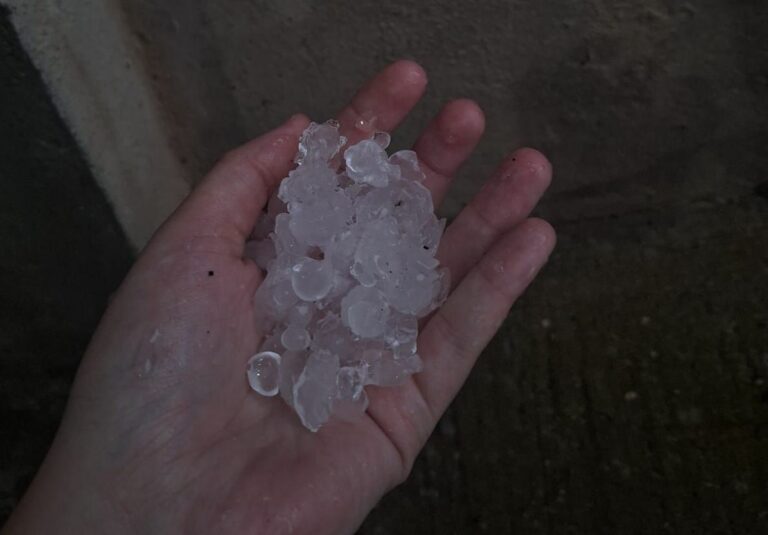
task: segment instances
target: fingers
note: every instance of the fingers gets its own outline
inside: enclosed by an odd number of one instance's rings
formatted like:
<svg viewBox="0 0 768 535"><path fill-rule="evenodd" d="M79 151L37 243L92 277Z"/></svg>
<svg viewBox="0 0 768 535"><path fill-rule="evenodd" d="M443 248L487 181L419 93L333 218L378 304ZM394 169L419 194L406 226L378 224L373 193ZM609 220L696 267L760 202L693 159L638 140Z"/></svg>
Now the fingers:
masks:
<svg viewBox="0 0 768 535"><path fill-rule="evenodd" d="M427 323L418 340L419 353L424 356L424 371L414 377L430 410L420 412L439 418L464 382L480 353L497 331L515 300L519 297L545 263L555 244L555 234L550 225L542 220L529 219L504 235L466 276L446 302Z"/></svg>
<svg viewBox="0 0 768 535"><path fill-rule="evenodd" d="M541 153L532 149L521 149L513 153L501 164L492 177L446 230L440 244L438 256L442 264L450 270L452 285L456 286L497 239L528 216L551 182L552 171L549 162Z"/></svg>
<svg viewBox="0 0 768 535"><path fill-rule="evenodd" d="M400 60L388 66L372 78L358 91L349 104L337 116L342 134L348 138L348 143L352 144L369 137L376 131L390 131L398 125L423 95L427 82L426 72L414 61Z"/></svg>
<svg viewBox="0 0 768 535"><path fill-rule="evenodd" d="M304 115L295 115L279 127L228 153L196 188L165 224L159 234L172 239L198 235L216 236L226 242L232 242L238 256L242 254L242 244L250 233L257 218L266 203L270 190L290 171L300 135L309 123Z"/></svg>
<svg viewBox="0 0 768 535"><path fill-rule="evenodd" d="M233 251L240 256L242 244L249 234L272 189L290 170L300 134L309 123L305 116L297 115L278 128L229 153L194 191L162 228L159 234L173 238L206 234L232 244ZM422 68L414 62L403 60L391 64L368 82L338 115L342 133L354 143L378 130L389 131L398 125L423 94L426 84L426 76Z"/></svg>
<svg viewBox="0 0 768 535"><path fill-rule="evenodd" d="M342 134L346 136L350 145L370 136L376 131L391 131L400 123L425 92L427 80L426 74L418 64L404 59L390 65L365 84L346 108L338 114ZM466 98L448 103L426 128L414 146L425 174L425 185L432 191L434 205L440 205L453 175L474 149L484 131L485 119L482 111L476 103Z"/></svg>
<svg viewBox="0 0 768 535"><path fill-rule="evenodd" d="M473 101L466 99L459 99L447 104L424 130L414 146L426 177L424 184L432 193L434 205L439 206L445 195L453 175L469 156L481 138L485 127L485 117L479 106Z"/></svg>

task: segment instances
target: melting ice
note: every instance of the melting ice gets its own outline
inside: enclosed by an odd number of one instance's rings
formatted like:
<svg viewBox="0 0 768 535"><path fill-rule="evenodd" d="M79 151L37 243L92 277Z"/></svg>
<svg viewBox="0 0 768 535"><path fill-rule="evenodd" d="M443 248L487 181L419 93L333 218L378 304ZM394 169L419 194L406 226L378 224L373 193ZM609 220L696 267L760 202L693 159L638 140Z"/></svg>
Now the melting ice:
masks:
<svg viewBox="0 0 768 535"><path fill-rule="evenodd" d="M264 396L280 395L294 409L305 426L314 432L334 414L346 418L367 410L366 385L394 386L422 368L417 350L418 320L440 305L447 293L448 276L434 256L446 222L435 217L430 193L421 182L424 178L414 151L400 151L388 156L389 136L383 132L340 151L346 142L334 121L323 124L311 123L300 138L295 169L284 179L255 228L252 240L246 246L245 254L268 272L253 301L262 332L268 333L259 350L247 363L247 377L252 389Z"/></svg>

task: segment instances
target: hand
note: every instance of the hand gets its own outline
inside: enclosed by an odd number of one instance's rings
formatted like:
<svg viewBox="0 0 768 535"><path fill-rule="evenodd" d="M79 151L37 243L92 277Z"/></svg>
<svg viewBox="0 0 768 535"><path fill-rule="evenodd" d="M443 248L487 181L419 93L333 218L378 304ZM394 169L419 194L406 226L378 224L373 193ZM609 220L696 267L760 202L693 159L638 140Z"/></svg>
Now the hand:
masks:
<svg viewBox="0 0 768 535"><path fill-rule="evenodd" d="M256 265L242 258L244 244L271 191L289 171L300 134L309 120L297 115L278 128L229 153L157 232L119 289L102 320L79 369L64 420L43 467L6 528L12 533L320 533L352 533L383 494L406 478L420 449L512 305L543 265L556 241L548 223L526 218L550 182L551 170L544 156L527 148L509 155L479 193L447 229L437 257L450 269L453 287L448 301L423 325L417 345L426 369L397 388L367 387L370 403L367 413L353 422L332 420L314 434L306 430L280 397L266 399L249 391L244 366L259 345L260 335L255 329L252 295L264 277ZM352 143L377 130L393 130L425 90L426 76L418 64L402 61L392 64L366 84L337 118ZM473 101L460 100L449 103L425 129L415 146L436 205L443 199L453 174L472 151L484 129L484 115Z"/></svg>

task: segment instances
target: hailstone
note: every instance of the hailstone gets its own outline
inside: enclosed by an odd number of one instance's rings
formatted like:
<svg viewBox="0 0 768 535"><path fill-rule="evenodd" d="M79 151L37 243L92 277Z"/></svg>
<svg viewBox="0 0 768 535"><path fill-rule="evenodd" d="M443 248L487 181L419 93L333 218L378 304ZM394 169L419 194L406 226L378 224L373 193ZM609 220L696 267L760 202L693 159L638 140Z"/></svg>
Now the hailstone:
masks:
<svg viewBox="0 0 768 535"><path fill-rule="evenodd" d="M267 272L253 302L260 330L265 336L257 353L248 361L247 378L254 391L265 396L281 395L308 429L315 432L333 415L345 418L365 412L368 404L366 385L392 386L400 383L423 368L417 351L418 321L440 305L448 293L448 273L434 257L446 222L435 217L430 191L422 184L424 176L415 153L406 149L387 156L388 135L382 132L343 149L347 141L333 120L323 124L311 123L300 138L294 168L282 182L256 226L244 254Z"/></svg>

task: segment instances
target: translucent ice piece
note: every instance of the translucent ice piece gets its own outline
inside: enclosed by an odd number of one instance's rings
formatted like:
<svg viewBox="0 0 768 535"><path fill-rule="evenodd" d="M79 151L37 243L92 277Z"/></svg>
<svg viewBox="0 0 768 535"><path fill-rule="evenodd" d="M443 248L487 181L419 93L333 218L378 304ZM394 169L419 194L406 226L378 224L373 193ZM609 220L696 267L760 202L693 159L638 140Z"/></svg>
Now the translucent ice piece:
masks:
<svg viewBox="0 0 768 535"><path fill-rule="evenodd" d="M401 230L408 231L420 230L428 221L435 218L431 194L427 188L419 182L413 181L402 182L402 186L397 193L393 212L399 223Z"/></svg>
<svg viewBox="0 0 768 535"><path fill-rule="evenodd" d="M339 369L337 376L337 396L341 399L355 400L359 398L363 391L367 372L366 373L367 366L344 366Z"/></svg>
<svg viewBox="0 0 768 535"><path fill-rule="evenodd" d="M363 338L374 338L382 334L386 327L389 314L389 307L383 300L380 292L376 289L356 286L341 300L342 320L354 334Z"/></svg>
<svg viewBox="0 0 768 535"><path fill-rule="evenodd" d="M372 384L382 386L394 386L402 383L409 376L422 370L423 364L417 353L405 358L397 359L390 351L372 350L364 352L364 359L369 364L366 380L366 384Z"/></svg>
<svg viewBox="0 0 768 535"><path fill-rule="evenodd" d="M290 325L305 327L309 324L313 317L315 310L313 305L308 303L299 303L290 310L286 316L286 322Z"/></svg>
<svg viewBox="0 0 768 535"><path fill-rule="evenodd" d="M402 150L392 154L389 158L389 162L399 168L401 176L407 180L420 181L424 180L425 176L419 167L418 158L415 152L411 150Z"/></svg>
<svg viewBox="0 0 768 535"><path fill-rule="evenodd" d="M295 167L271 196L266 213L260 217L251 236L244 255L251 258L268 271L253 300L259 331L267 335L259 350L280 355L277 383L281 397L296 411L304 425L314 431L332 415L350 418L365 411L368 403L365 384L396 385L422 368L417 351L418 321L442 302L449 287L448 279L435 256L445 222L435 217L430 193L421 183L424 177L414 151L401 151L388 157L385 150L391 140L387 133L377 133L339 153L346 140L338 133L338 124L331 122L320 125L312 123L301 137Z"/></svg>
<svg viewBox="0 0 768 535"><path fill-rule="evenodd" d="M261 395L268 396L273 396L278 393L279 385L280 354L268 351L258 353L249 359L247 366L247 375L250 387Z"/></svg>
<svg viewBox="0 0 768 535"><path fill-rule="evenodd" d="M338 128L338 123L331 121L324 124L311 123L301 136L298 149L298 153L295 160L298 164L302 164L314 161L315 162L325 163L333 158L338 151L346 142L346 138L339 135Z"/></svg>
<svg viewBox="0 0 768 535"><path fill-rule="evenodd" d="M296 263L292 268L291 281L292 287L297 297L305 301L313 301L321 299L326 296L332 287L334 274L332 267L329 262L307 258L303 258Z"/></svg>
<svg viewBox="0 0 768 535"><path fill-rule="evenodd" d="M270 323L282 318L299 300L294 291L291 284L290 272L287 268L278 267L279 260L276 260L254 296L254 304L260 323Z"/></svg>
<svg viewBox="0 0 768 535"><path fill-rule="evenodd" d="M376 188L368 191L357 199L355 206L356 219L358 223L367 223L389 216L393 213L396 201L395 197L396 193L389 188Z"/></svg>
<svg viewBox="0 0 768 535"><path fill-rule="evenodd" d="M332 263L335 269L341 272L347 271L356 249L361 233L358 229L345 230L333 237L327 246L325 255Z"/></svg>
<svg viewBox="0 0 768 535"><path fill-rule="evenodd" d="M395 358L406 358L416 353L418 332L418 320L413 316L395 313L390 316L389 321L389 325L387 330L388 336L386 340L392 351Z"/></svg>
<svg viewBox="0 0 768 535"><path fill-rule="evenodd" d="M314 198L309 202L301 204L291 204L291 211L290 230L297 240L303 243L314 246L326 246L335 235L345 230L353 217L354 211L351 200L340 191L330 191Z"/></svg>
<svg viewBox="0 0 768 535"><path fill-rule="evenodd" d="M367 409L368 403L368 399L364 389L367 372L367 365L363 364L359 364L355 366L344 366L340 368L337 377L337 396L334 402L333 409L333 414L345 419L350 419L362 413Z"/></svg>
<svg viewBox="0 0 768 535"><path fill-rule="evenodd" d="M294 324L290 324L281 335L281 341L284 347L289 350L299 351L308 348L310 343L310 336L306 329L300 326Z"/></svg>
<svg viewBox="0 0 768 535"><path fill-rule="evenodd" d="M281 181L279 188L279 199L285 203L303 203L310 202L319 195L323 195L323 193L333 191L338 184L338 180L335 172L324 165L316 165L311 168L300 167L290 172L288 177Z"/></svg>
<svg viewBox="0 0 768 535"><path fill-rule="evenodd" d="M347 149L344 156L346 164L347 175L355 182L369 184L375 187L383 187L389 185L390 175L399 174L399 169L389 164L385 150L374 140L364 140Z"/></svg>
<svg viewBox="0 0 768 535"><path fill-rule="evenodd" d="M308 351L286 351L281 354L280 370L279 389L280 395L290 407L294 406L293 396L295 384L304 368L308 357Z"/></svg>
<svg viewBox="0 0 768 535"><path fill-rule="evenodd" d="M362 347L355 338L351 332L342 322L339 316L334 313L326 313L317 323L314 328L311 345L312 351L325 351L339 356L341 362L345 364L348 362L358 360L362 351Z"/></svg>
<svg viewBox="0 0 768 535"><path fill-rule="evenodd" d="M394 284L387 286L386 294L389 304L395 309L404 314L419 315L424 310L429 308L437 293L435 282L437 276L434 272L430 272L426 275L418 273L409 273Z"/></svg>
<svg viewBox="0 0 768 535"><path fill-rule="evenodd" d="M293 400L295 409L305 427L315 432L321 425L327 421L330 415L336 391L336 377L339 367L338 357L324 351L318 351L310 355L302 372L293 387Z"/></svg>
<svg viewBox="0 0 768 535"><path fill-rule="evenodd" d="M375 285L377 277L383 275L377 258L382 258L382 253L386 253L400 244L401 240L401 235L398 229L397 221L391 215L378 220L375 224L368 223L357 245L353 259L353 263L350 272L363 286L369 287Z"/></svg>
<svg viewBox="0 0 768 535"><path fill-rule="evenodd" d="M391 141L391 137L389 133L381 131L377 131L379 132L375 132L372 139L377 144L383 149L386 149L389 145Z"/></svg>
<svg viewBox="0 0 768 535"><path fill-rule="evenodd" d="M306 244L300 243L293 234L289 227L290 218L289 214L284 213L278 215L275 220L275 228L272 237L277 255L286 255L302 256L306 254L308 248Z"/></svg>

